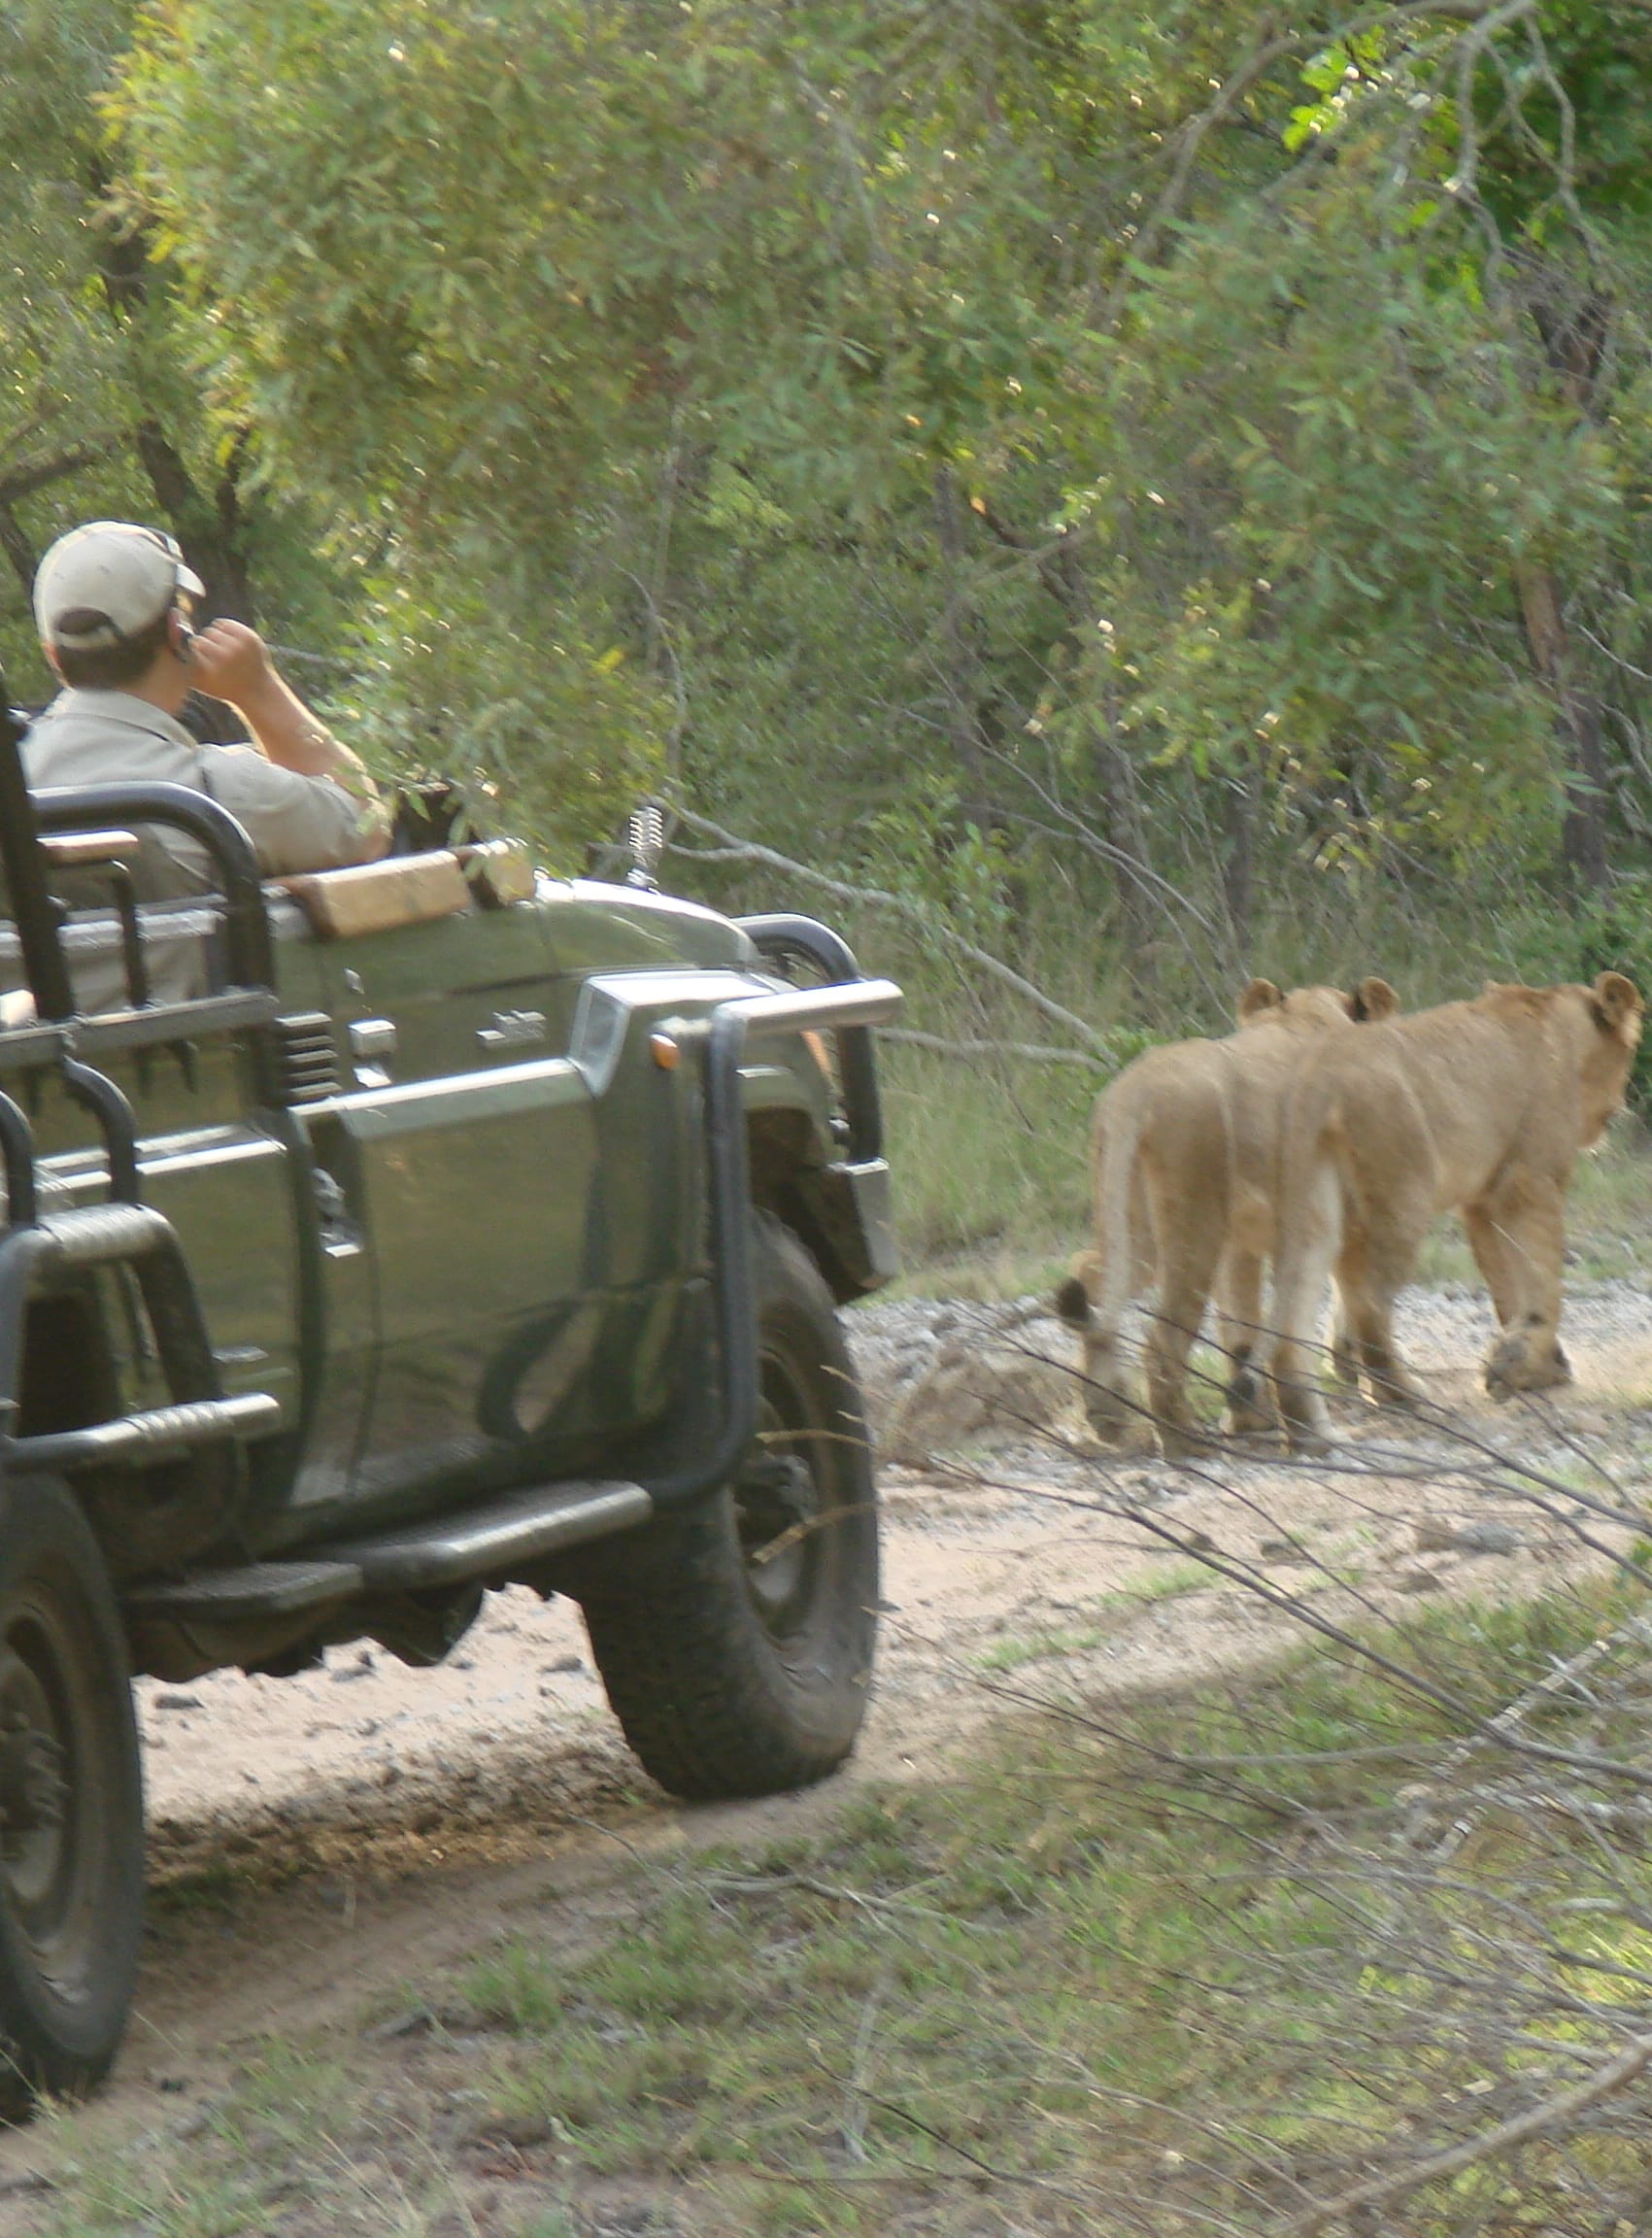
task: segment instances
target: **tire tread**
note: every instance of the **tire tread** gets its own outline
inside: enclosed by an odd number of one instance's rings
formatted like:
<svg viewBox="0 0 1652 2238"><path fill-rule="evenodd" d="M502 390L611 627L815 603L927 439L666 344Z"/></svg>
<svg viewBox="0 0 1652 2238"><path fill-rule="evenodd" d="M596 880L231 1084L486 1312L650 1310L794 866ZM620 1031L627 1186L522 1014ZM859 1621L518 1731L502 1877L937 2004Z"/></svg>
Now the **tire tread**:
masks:
<svg viewBox="0 0 1652 2238"><path fill-rule="evenodd" d="M873 1478L854 1373L826 1287L803 1246L775 1220L759 1215L755 1240L760 1310L769 1326L807 1330L823 1382L830 1379L834 1413L854 1426L841 1457L844 1485L861 1513L840 1528L853 1534L848 1587L859 1603L838 1612L865 1643L861 1652L834 1626L832 1650L849 1664L813 1690L785 1682L749 1601L729 1494L718 1493L691 1512L652 1524L624 1583L598 1588L585 1600L585 1617L594 1659L630 1746L653 1778L688 1801L752 1797L810 1784L833 1771L855 1745L867 1692L877 1582Z"/></svg>

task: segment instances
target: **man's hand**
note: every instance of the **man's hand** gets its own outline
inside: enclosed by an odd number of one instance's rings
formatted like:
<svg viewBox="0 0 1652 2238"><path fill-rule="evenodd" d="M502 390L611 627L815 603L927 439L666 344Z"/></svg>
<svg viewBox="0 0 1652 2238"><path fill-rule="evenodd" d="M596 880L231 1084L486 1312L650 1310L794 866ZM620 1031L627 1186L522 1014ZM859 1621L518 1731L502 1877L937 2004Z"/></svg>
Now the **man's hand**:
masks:
<svg viewBox="0 0 1652 2238"><path fill-rule="evenodd" d="M242 622L221 617L192 636L188 659L192 686L234 706L253 725L253 712L281 683L266 647L256 631Z"/></svg>
<svg viewBox="0 0 1652 2238"><path fill-rule="evenodd" d="M328 779L363 803L360 861L373 860L385 854L389 842L389 819L371 777L356 756L335 739L281 676L257 631L238 621L220 617L191 638L187 670L193 687L231 704L246 722L256 747L272 762L304 775Z"/></svg>

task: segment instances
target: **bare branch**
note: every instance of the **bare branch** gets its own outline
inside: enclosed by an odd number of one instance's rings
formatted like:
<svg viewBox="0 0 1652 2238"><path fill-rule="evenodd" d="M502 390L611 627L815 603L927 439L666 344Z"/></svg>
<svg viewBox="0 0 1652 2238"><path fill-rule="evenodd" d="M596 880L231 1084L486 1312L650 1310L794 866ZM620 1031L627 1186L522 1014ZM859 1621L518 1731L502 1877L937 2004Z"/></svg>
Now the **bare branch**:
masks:
<svg viewBox="0 0 1652 2238"><path fill-rule="evenodd" d="M1177 220L1203 145L1213 129L1229 121L1236 108L1274 65L1306 50L1339 46L1373 30L1396 31L1419 19L1467 20L1477 28L1487 23L1482 44L1506 25L1534 13L1533 0L1420 0L1418 4L1362 9L1329 31L1287 30L1275 35L1273 17L1264 17L1251 52L1236 66L1206 107L1186 121L1173 138L1174 158L1168 183L1134 238L1129 264L1141 264L1153 255L1164 231ZM1105 324L1117 324L1131 277L1129 266L1114 287L1104 312Z"/></svg>
<svg viewBox="0 0 1652 2238"><path fill-rule="evenodd" d="M1283 2225L1279 2238L1311 2238L1331 2222L1404 2195L1431 2183L1443 2180L1559 2127L1636 2080L1652 2061L1651 2032L1632 2039L1619 2053L1575 2087L1542 2103L1481 2136L1388 2177L1374 2179L1306 2212Z"/></svg>
<svg viewBox="0 0 1652 2238"><path fill-rule="evenodd" d="M0 477L0 503L13 503L103 459L125 439L118 431L72 447L65 451L14 467Z"/></svg>
<svg viewBox="0 0 1652 2238"><path fill-rule="evenodd" d="M1113 1062L1107 1058L1068 1049L990 1038L951 1038L913 1029L880 1028L879 1040L918 1047L938 1054L971 1060L985 1056L1005 1055L1029 1063L1076 1065L1086 1067L1106 1066Z"/></svg>
<svg viewBox="0 0 1652 2238"><path fill-rule="evenodd" d="M683 824L719 843L715 860L766 865L847 901L890 910L917 927L925 938L964 958L1067 1029L1103 1058L1112 1061L1115 1055L1104 1034L1055 1000L998 958L964 938L939 919L935 910L905 896L838 879L758 843L743 840L712 821L679 805L673 811ZM672 851L696 860L698 850L676 848Z"/></svg>

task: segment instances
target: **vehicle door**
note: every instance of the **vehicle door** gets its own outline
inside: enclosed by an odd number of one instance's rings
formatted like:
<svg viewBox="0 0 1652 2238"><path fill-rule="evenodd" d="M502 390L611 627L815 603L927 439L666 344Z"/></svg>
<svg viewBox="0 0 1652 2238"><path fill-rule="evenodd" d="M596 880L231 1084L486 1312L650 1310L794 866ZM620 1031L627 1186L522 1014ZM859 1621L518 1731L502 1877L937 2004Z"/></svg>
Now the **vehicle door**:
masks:
<svg viewBox="0 0 1652 2238"><path fill-rule="evenodd" d="M345 1040L346 1090L302 1116L320 1171L337 1191L330 1221L338 1242L359 1242L371 1270L376 1336L347 1501L352 1509L403 1509L410 1494L432 1506L532 1474L570 1434L557 1404L587 1366L600 1327L601 1252L592 1242L594 1130L590 1090L567 1050L568 1001L558 987L536 904L523 900L337 940L321 948L328 1002ZM338 1497L336 1485L319 1476L300 1481L299 1499L325 1505Z"/></svg>

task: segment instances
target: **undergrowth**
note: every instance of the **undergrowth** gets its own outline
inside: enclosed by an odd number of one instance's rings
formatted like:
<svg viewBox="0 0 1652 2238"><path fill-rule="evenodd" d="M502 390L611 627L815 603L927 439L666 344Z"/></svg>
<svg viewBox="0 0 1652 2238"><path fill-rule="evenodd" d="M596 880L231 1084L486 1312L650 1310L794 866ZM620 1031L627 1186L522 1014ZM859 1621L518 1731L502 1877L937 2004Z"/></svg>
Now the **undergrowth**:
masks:
<svg viewBox="0 0 1652 2238"><path fill-rule="evenodd" d="M826 1830L759 1849L639 1860L601 1947L569 1955L552 1911L411 1997L427 2027L326 2046L269 2046L201 2135L166 2151L109 2157L72 2179L38 2225L42 2238L326 2238L337 2232L558 2238L608 2228L699 2238L912 2233L1272 2232L1365 2171L1478 2136L1592 2069L1634 2018L1651 1951L1652 1864L1639 1844L1573 1820L1490 1808L1472 1721L1545 1681L1568 1656L1594 1653L1589 1741L1641 1750L1646 1690L1634 1655L1590 1645L1634 1630L1638 1593L1599 1586L1519 1607L1444 1607L1375 1643L1424 1684L1449 1680L1449 1705L1338 1651L1310 1653L1266 1677L1130 1709L1027 1721L991 1761L935 1784L853 1796ZM1634 2105L1412 2191L1375 2227L1416 2238L1636 2230L1647 2124ZM1536 1710L1529 1730L1557 1747L1577 1732L1568 1698ZM1624 1692L1604 1725L1598 1705L1614 1674Z"/></svg>
<svg viewBox="0 0 1652 2238"><path fill-rule="evenodd" d="M1090 1218L1089 1121L1092 1104L1119 1064L1102 1057L1079 1063L1038 1062L1016 1051L1061 1038L1008 1000L962 983L953 966L877 941L874 930L867 967L893 971L907 987L903 1023L953 1046L953 1054L884 1038L880 1062L903 1273L893 1292L993 1301L1051 1289L1085 1238ZM1408 1009L1477 994L1487 976L1526 977L1534 984L1591 970L1595 954L1572 928L1543 920L1496 929L1475 946L1453 951L1433 932L1414 955L1394 954L1348 934L1340 944L1283 929L1264 966L1285 986L1331 978L1344 985L1378 967L1399 986ZM1636 1073L1630 1112L1614 1123L1602 1147L1577 1161L1568 1214L1571 1280L1593 1282L1652 1272L1652 1168L1644 1130L1652 1103ZM1152 1041L1227 1033L1232 1023L1209 998L1156 1002L1145 1026L1121 1026L1128 996L1116 964L1099 953L1088 994L1055 966L1043 983L1112 1038L1121 1063ZM1429 1285L1480 1282L1458 1223L1438 1225L1423 1251L1418 1278ZM1651 946L1639 979L1652 998ZM1640 1070L1652 1065L1652 1034Z"/></svg>

